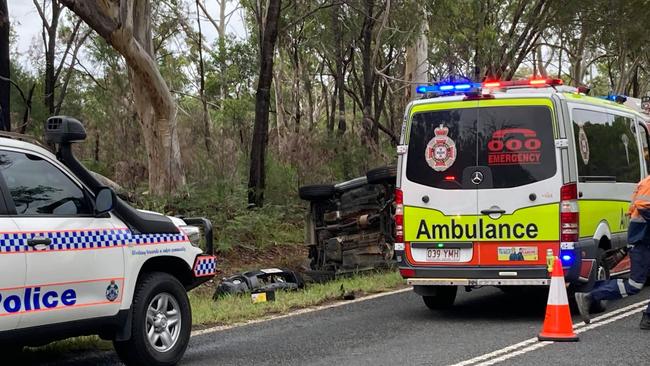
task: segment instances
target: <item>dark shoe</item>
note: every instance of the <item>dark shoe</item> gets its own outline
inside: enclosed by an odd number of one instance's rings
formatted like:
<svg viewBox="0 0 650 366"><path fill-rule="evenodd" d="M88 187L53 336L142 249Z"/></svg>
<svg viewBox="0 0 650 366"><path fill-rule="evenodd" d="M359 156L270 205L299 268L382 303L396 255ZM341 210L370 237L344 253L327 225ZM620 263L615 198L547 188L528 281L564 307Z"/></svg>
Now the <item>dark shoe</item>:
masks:
<svg viewBox="0 0 650 366"><path fill-rule="evenodd" d="M576 292L575 297L576 303L582 319L584 323L589 324L591 319L590 316L590 310L592 301L591 297L588 293L584 293Z"/></svg>
<svg viewBox="0 0 650 366"><path fill-rule="evenodd" d="M640 329L645 330L650 330L650 314L645 312L643 312L642 318L640 324Z"/></svg>

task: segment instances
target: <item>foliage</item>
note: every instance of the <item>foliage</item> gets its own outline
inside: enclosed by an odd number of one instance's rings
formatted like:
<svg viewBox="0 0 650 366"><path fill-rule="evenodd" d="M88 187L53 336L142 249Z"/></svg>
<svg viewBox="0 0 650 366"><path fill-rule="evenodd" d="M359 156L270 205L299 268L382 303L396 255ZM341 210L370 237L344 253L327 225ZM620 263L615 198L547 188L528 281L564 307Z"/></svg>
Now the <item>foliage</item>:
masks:
<svg viewBox="0 0 650 366"><path fill-rule="evenodd" d="M543 74L562 77L568 84L590 84L595 95L613 91L639 96L647 93L650 86L648 36L643 30L650 11L646 0L615 1L595 0L587 7L579 2L552 0L431 0L420 2L409 0L352 0L284 1L282 7L271 96L266 195L270 207L252 211L245 209L246 183L252 138L259 53L259 19L255 1L227 0L227 13L244 20L239 33L225 32L223 38L207 36L219 31L220 13L208 5L212 22L201 11L202 33L196 27L197 7L193 0L152 1L152 23L157 63L178 104L178 125L183 163L189 183L176 197L141 196L141 205L174 213L190 212L211 216L218 225L217 241L224 249L238 244L263 246L273 242L301 242L301 215L305 207L296 197L297 188L303 184L332 183L362 175L369 169L393 162L395 137L399 135L406 95L405 59L408 47L419 37L422 23L428 24L429 76L438 80L451 74L479 78L496 75L517 78ZM79 62L74 65L61 112L82 118L88 131L88 140L75 148L87 164L137 194L147 191L147 158L124 59L98 35L92 33L81 46ZM42 41L38 38L27 54L12 52L11 77L26 96L32 87L34 95L25 127L22 122L27 105L15 87L11 94L11 114L14 128L39 137L48 112L43 100L45 70ZM65 8L60 18L56 58L58 65L77 18ZM200 87L199 43L202 49L208 124L204 125ZM339 105L336 84L337 71L342 73L343 105ZM342 110L343 129L335 129ZM19 34L12 30L12 51ZM371 113L364 112L369 95ZM363 35L369 29L370 39Z"/></svg>

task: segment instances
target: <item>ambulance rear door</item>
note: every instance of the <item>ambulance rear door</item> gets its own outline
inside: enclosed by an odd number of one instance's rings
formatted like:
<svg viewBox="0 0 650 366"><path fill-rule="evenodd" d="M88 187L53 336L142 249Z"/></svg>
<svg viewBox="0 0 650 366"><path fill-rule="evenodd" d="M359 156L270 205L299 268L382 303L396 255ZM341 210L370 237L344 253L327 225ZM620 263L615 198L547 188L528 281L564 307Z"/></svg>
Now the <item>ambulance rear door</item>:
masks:
<svg viewBox="0 0 650 366"><path fill-rule="evenodd" d="M562 185L562 174L560 154L556 152L555 139L558 133L556 119L551 100L547 98L510 98L479 101L477 164L473 181L477 189L478 222L479 238L475 246L481 266L539 267L545 265L547 248L558 254L560 234L559 204ZM506 274L514 278L521 277L515 270Z"/></svg>

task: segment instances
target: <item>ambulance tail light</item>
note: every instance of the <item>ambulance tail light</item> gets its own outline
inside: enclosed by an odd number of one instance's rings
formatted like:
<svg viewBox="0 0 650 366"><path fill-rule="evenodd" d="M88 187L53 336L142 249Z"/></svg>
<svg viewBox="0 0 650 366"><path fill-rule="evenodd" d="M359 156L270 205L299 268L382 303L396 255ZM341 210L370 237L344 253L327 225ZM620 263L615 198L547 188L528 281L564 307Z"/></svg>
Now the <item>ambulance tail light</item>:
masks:
<svg viewBox="0 0 650 366"><path fill-rule="evenodd" d="M403 222L404 218L403 213L404 208L403 205L403 192L399 188L395 190L395 195L394 199L395 205L395 243L404 243L404 231Z"/></svg>
<svg viewBox="0 0 650 366"><path fill-rule="evenodd" d="M415 270L411 268L400 268L400 275L404 278L410 278L415 277Z"/></svg>
<svg viewBox="0 0 650 366"><path fill-rule="evenodd" d="M562 185L560 195L561 199L560 206L560 218L561 242L565 243L572 242L578 242L579 236L579 216L578 201L577 184L574 183Z"/></svg>

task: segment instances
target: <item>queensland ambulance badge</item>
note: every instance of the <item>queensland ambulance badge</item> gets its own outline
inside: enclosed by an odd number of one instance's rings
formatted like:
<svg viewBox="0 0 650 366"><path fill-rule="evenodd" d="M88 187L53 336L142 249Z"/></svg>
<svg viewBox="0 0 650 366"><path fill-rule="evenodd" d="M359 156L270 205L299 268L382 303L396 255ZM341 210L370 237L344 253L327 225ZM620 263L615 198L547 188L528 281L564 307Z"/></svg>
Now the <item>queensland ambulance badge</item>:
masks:
<svg viewBox="0 0 650 366"><path fill-rule="evenodd" d="M580 126L579 131L578 138L579 148L582 160L585 165L588 165L590 155L589 144L587 136L585 131L584 130L583 126Z"/></svg>
<svg viewBox="0 0 650 366"><path fill-rule="evenodd" d="M455 162L457 153L455 143L452 139L448 137L449 129L441 124L439 127L434 130L435 136L428 142L425 154L425 158L429 166L436 171L445 171Z"/></svg>
<svg viewBox="0 0 650 366"><path fill-rule="evenodd" d="M106 298L111 302L115 301L118 298L119 294L119 288L117 284L116 284L114 280L112 280L106 290Z"/></svg>

